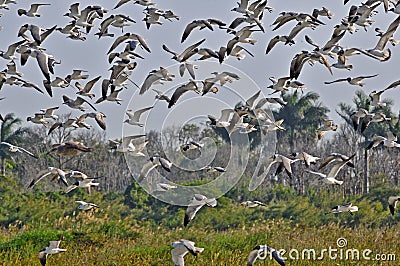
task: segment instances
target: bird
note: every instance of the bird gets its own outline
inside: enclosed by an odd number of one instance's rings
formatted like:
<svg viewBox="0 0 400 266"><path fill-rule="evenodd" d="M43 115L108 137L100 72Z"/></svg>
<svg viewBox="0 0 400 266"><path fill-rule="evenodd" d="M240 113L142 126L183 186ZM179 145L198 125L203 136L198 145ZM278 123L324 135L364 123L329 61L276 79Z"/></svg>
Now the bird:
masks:
<svg viewBox="0 0 400 266"><path fill-rule="evenodd" d="M99 206L95 204L91 203L88 203L84 201L76 201L74 202L81 204L78 207L79 210L83 210L85 211L90 210L94 208L99 208Z"/></svg>
<svg viewBox="0 0 400 266"><path fill-rule="evenodd" d="M80 95L81 96L86 96L90 98L91 99L95 97L96 96L92 93L90 93L93 87L101 77L102 76L99 76L95 78L88 82L87 82L85 86L83 86L78 82L75 83L75 87L78 88L78 92L76 94Z"/></svg>
<svg viewBox="0 0 400 266"><path fill-rule="evenodd" d="M205 196L201 194L195 194L193 198L190 201L185 213L184 220L184 226L186 226L194 219L196 214L202 207L206 205L210 207L214 207L217 206L217 202L215 198L210 198L210 199Z"/></svg>
<svg viewBox="0 0 400 266"><path fill-rule="evenodd" d="M343 181L337 180L336 177L339 172L351 159L355 157L355 153L351 156L347 158L349 159L343 160L335 164L331 169L328 174L324 174L319 172L312 171L307 169L306 172L320 176L322 179L323 177L323 182L328 183L326 184L342 185L343 183Z"/></svg>
<svg viewBox="0 0 400 266"><path fill-rule="evenodd" d="M208 115L208 119L211 121L210 125L218 127L228 127L230 124L230 114L236 112L232 109L223 109L222 111L221 109L221 114L220 118L217 118L211 115Z"/></svg>
<svg viewBox="0 0 400 266"><path fill-rule="evenodd" d="M4 145L8 146L10 152L15 153L19 152L20 153L25 153L37 159L39 158L31 152L21 147L14 145L11 144L7 142L2 141L4 142L0 142L0 145Z"/></svg>
<svg viewBox="0 0 400 266"><path fill-rule="evenodd" d="M23 75L21 72L17 71L16 65L14 61L12 60L6 65L7 67L8 68L4 70L1 72L9 75L16 75L20 77L24 76Z"/></svg>
<svg viewBox="0 0 400 266"><path fill-rule="evenodd" d="M170 108L174 105L175 105L178 99L185 93L189 91L193 91L197 93L198 93L200 89L196 81L190 79L189 82L183 84L177 88L176 89L171 97L169 102L168 104L168 108Z"/></svg>
<svg viewBox="0 0 400 266"><path fill-rule="evenodd" d="M171 250L172 260L175 266L184 266L184 256L188 253L190 253L196 257L197 257L198 253L204 252L204 248L200 248L195 246L195 242L184 239L180 239L179 241L175 241L170 244L174 248Z"/></svg>
<svg viewBox="0 0 400 266"><path fill-rule="evenodd" d="M321 140L324 134L329 131L336 131L338 127L337 123L336 125L333 124L333 120L325 120L323 126L319 127L317 130L317 134L318 140Z"/></svg>
<svg viewBox="0 0 400 266"><path fill-rule="evenodd" d="M395 214L395 210L397 202L400 201L400 196L389 196L388 201L390 213L393 215Z"/></svg>
<svg viewBox="0 0 400 266"><path fill-rule="evenodd" d="M336 162L342 162L346 161L346 165L352 168L356 167L355 166L351 160L349 160L349 156L344 155L339 153L331 153L331 154L321 161L320 162L319 170L323 168L331 163Z"/></svg>
<svg viewBox="0 0 400 266"><path fill-rule="evenodd" d="M154 70L150 71L150 72L141 86L139 94L141 95L145 93L153 84L159 84L163 81L172 81L175 77L175 75L171 74L166 68L160 67L159 70Z"/></svg>
<svg viewBox="0 0 400 266"><path fill-rule="evenodd" d="M291 155L295 158L297 158L303 161L304 161L305 164L307 168L309 168L311 164L316 164L321 158L313 156L305 152L300 152L302 153L292 153Z"/></svg>
<svg viewBox="0 0 400 266"><path fill-rule="evenodd" d="M366 85L366 83L364 82L362 82L362 80L368 78L372 78L378 76L378 74L374 74L376 75L363 76L353 77L355 78L350 77L339 79L332 81L324 82L324 84L329 84L346 81L351 85L354 85L362 87Z"/></svg>
<svg viewBox="0 0 400 266"><path fill-rule="evenodd" d="M220 28L224 26L226 26L226 24L219 20L213 19L202 19L198 20L194 20L191 22L186 26L181 39L181 43L182 43L186 40L189 35L195 28L199 27L200 30L207 28L212 31L214 30L212 25L215 24L217 24Z"/></svg>
<svg viewBox="0 0 400 266"><path fill-rule="evenodd" d="M292 178L293 176L292 167L291 169L291 164L301 159L297 158L293 159L291 159L283 155L278 154L274 154L274 155L268 158L269 164L266 169L266 172L269 172L269 170L273 164L278 163L279 163L278 169L276 171L275 175L279 174L282 170L285 170L289 177Z"/></svg>
<svg viewBox="0 0 400 266"><path fill-rule="evenodd" d="M23 41L19 41L8 46L7 51L0 51L0 57L1 57L7 60L15 60L18 58L14 55L16 50L19 46L25 42L25 40L21 40Z"/></svg>
<svg viewBox="0 0 400 266"><path fill-rule="evenodd" d="M353 214L353 212L357 212L359 210L358 207L359 206L353 206L352 203L348 203L344 204L338 205L332 208L330 212L326 213L327 214L333 213L333 214L345 212L349 212L352 216Z"/></svg>
<svg viewBox="0 0 400 266"><path fill-rule="evenodd" d="M247 207L252 208L260 206L266 206L265 204L259 201L255 200L256 201L245 201L240 203L241 206L245 206Z"/></svg>
<svg viewBox="0 0 400 266"><path fill-rule="evenodd" d="M43 170L38 173L34 179L32 179L32 180L28 186L28 188L32 188L41 180L46 177L50 177L52 182L56 180L63 183L66 186L68 186L67 177L69 177L71 172L72 171L67 170L65 171L61 169L54 167L49 167L45 170Z"/></svg>
<svg viewBox="0 0 400 266"><path fill-rule="evenodd" d="M140 109L135 111L131 110L127 110L126 114L128 115L128 119L125 120L124 123L127 123L131 125L142 127L144 126L144 124L139 122L140 118L143 113L148 111L152 109L154 107L152 106L150 107L148 107Z"/></svg>
<svg viewBox="0 0 400 266"><path fill-rule="evenodd" d="M59 241L49 241L49 246L39 251L39 255L38 255L40 262L42 266L45 266L47 261L47 256L50 255L56 254L68 251L65 249L59 248L59 246L61 242L61 240L57 240Z"/></svg>
<svg viewBox="0 0 400 266"><path fill-rule="evenodd" d="M129 147L132 143L134 146L139 145L144 145L146 135L144 134L140 134L142 135L137 135L125 136L120 140L109 140L110 150L123 153L127 152L131 149Z"/></svg>
<svg viewBox="0 0 400 266"><path fill-rule="evenodd" d="M50 123L50 122L44 119L44 114L42 113L37 113L32 117L27 117L27 119L26 120L36 124L41 124L45 126Z"/></svg>
<svg viewBox="0 0 400 266"><path fill-rule="evenodd" d="M391 148L395 147L400 148L400 143L397 143L397 136L395 136L391 131L387 132L387 137L379 136L375 137L375 139L370 142L366 149L367 150L369 150L376 147L381 144L383 144L383 146Z"/></svg>
<svg viewBox="0 0 400 266"><path fill-rule="evenodd" d="M62 96L63 100L63 104L64 104L70 107L70 108L77 109L83 112L84 110L85 112L86 108L82 106L85 102L86 103L94 110L97 111L95 107L89 102L83 98L79 96L74 100L65 95Z"/></svg>
<svg viewBox="0 0 400 266"><path fill-rule="evenodd" d="M42 6L47 6L51 4L31 4L30 9L28 10L22 9L18 9L17 13L18 13L19 17L20 16L24 15L30 17L40 17L41 15L37 12L39 7Z"/></svg>
<svg viewBox="0 0 400 266"><path fill-rule="evenodd" d="M190 150L201 149L204 145L204 143L200 143L195 141L190 141L186 143L185 143L182 145L181 146L182 150L185 151Z"/></svg>
<svg viewBox="0 0 400 266"><path fill-rule="evenodd" d="M156 185L156 189L154 191L164 192L167 191L177 188L177 186L168 184L166 183L157 183Z"/></svg>
<svg viewBox="0 0 400 266"><path fill-rule="evenodd" d="M47 152L49 153L53 152L59 155L64 156L71 156L79 154L85 152L91 152L93 148L88 147L81 142L75 141L71 141L62 143L54 144L53 144L51 149Z"/></svg>
<svg viewBox="0 0 400 266"><path fill-rule="evenodd" d="M220 173L226 172L226 169L224 167L216 166L209 166L204 169L209 173L221 172Z"/></svg>
<svg viewBox="0 0 400 266"><path fill-rule="evenodd" d="M272 257L279 265L284 266L286 265L284 259L280 256L279 252L275 249L266 245L257 245L249 254L248 259L247 266L253 266L255 262L258 258L266 258L267 253L271 254Z"/></svg>
<svg viewBox="0 0 400 266"><path fill-rule="evenodd" d="M97 183L93 181L99 178L95 177L97 178L90 178L83 174L84 175L80 175L80 176L82 180L80 180L69 186L64 190L65 195L66 194L77 188L85 188L88 190L88 194L92 193L91 192L91 187L97 187L101 184L99 183Z"/></svg>
<svg viewBox="0 0 400 266"><path fill-rule="evenodd" d="M290 46L296 43L295 42L293 39L289 39L289 36L283 35L278 35L274 37L273 37L269 42L266 49L266 54L269 54L272 49L278 42L282 42L286 45L287 44Z"/></svg>
<svg viewBox="0 0 400 266"><path fill-rule="evenodd" d="M155 165L159 165L165 170L168 172L170 172L173 164L171 162L164 158L159 156L152 156L151 158L150 156L150 161Z"/></svg>
<svg viewBox="0 0 400 266"><path fill-rule="evenodd" d="M181 63L180 68L180 75L183 76L185 69L187 70L192 78L195 79L194 66L192 63L187 62L187 60L198 52L198 46L200 46L207 39L203 39L193 44L188 47L181 53L180 54L170 49L164 44L162 46L163 50L167 52L172 54L174 56L170 59L173 59L179 63Z"/></svg>

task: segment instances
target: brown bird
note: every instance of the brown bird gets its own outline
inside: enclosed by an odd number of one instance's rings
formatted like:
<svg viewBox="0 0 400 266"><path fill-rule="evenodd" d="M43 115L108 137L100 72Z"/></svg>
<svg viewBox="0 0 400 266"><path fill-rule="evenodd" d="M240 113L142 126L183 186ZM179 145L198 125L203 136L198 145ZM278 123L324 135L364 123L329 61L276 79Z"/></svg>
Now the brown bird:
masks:
<svg viewBox="0 0 400 266"><path fill-rule="evenodd" d="M64 156L71 156L79 154L83 152L91 152L92 148L85 146L83 143L75 141L69 141L71 142L67 142L53 145L51 150L47 153L53 152L59 155Z"/></svg>

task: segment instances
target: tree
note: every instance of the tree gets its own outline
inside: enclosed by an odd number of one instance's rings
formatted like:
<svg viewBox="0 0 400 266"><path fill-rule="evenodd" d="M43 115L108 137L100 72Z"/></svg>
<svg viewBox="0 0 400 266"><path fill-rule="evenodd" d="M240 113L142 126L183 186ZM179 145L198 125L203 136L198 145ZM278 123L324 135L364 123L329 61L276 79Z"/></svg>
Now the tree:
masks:
<svg viewBox="0 0 400 266"><path fill-rule="evenodd" d="M9 113L1 120L0 131L0 142L7 142L14 145L18 145L19 142L21 142L23 134L28 132L27 128L20 127L16 128L22 122L21 119L15 117L14 113ZM5 176L6 160L11 158L10 153L5 145L1 145L0 149L1 169L1 174Z"/></svg>
<svg viewBox="0 0 400 266"><path fill-rule="evenodd" d="M315 140L317 135L316 132L317 128L327 119L328 108L324 106L318 100L320 96L314 92L309 92L305 94L299 93L297 89L292 93L282 93L282 99L288 103L273 114L276 120L284 119L283 126L285 127L286 131L279 132L280 138L287 136L289 140L290 150L291 152L295 152L295 140L300 138L307 141L310 140Z"/></svg>

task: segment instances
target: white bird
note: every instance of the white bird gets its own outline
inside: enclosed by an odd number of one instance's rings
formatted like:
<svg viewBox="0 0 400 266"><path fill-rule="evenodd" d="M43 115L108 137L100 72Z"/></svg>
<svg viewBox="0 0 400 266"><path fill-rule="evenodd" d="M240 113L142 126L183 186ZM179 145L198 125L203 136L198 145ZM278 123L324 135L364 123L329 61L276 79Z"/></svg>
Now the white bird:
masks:
<svg viewBox="0 0 400 266"><path fill-rule="evenodd" d="M252 208L260 206L266 206L265 204L259 201L255 200L256 201L245 201L240 203L241 206L245 206L247 207Z"/></svg>
<svg viewBox="0 0 400 266"><path fill-rule="evenodd" d="M177 186L168 184L166 183L157 183L156 185L156 189L153 191L158 191L163 192L173 189L177 188Z"/></svg>
<svg viewBox="0 0 400 266"><path fill-rule="evenodd" d="M391 148L395 147L400 148L400 143L397 143L397 136L396 136L391 132L389 131L386 138L382 136L378 136L372 141L370 143L367 147L366 149L368 150L372 148L376 147L381 144L383 144L383 146Z"/></svg>
<svg viewBox="0 0 400 266"><path fill-rule="evenodd" d="M2 51L0 51L0 57L1 57L7 60L15 60L18 58L14 55L16 50L21 44L22 44L26 41L24 40L20 41L19 41L8 46L7 50L6 52Z"/></svg>
<svg viewBox="0 0 400 266"><path fill-rule="evenodd" d="M184 256L189 252L196 257L197 257L198 253L204 252L204 248L200 248L195 246L195 242L183 239L181 239L178 241L172 242L171 245L174 248L171 250L172 260L175 266L184 266Z"/></svg>
<svg viewBox="0 0 400 266"><path fill-rule="evenodd" d="M326 213L328 214L330 213L337 214L335 213L350 212L348 213L353 214L353 212L357 212L358 210L358 206L353 206L352 203L348 203L346 204L338 205L332 208L330 212Z"/></svg>
<svg viewBox="0 0 400 266"><path fill-rule="evenodd" d="M76 201L74 202L81 204L78 207L79 210L85 210L83 211L89 210L93 208L99 208L99 206L95 204L91 203L88 203L84 201Z"/></svg>
<svg viewBox="0 0 400 266"><path fill-rule="evenodd" d="M163 50L164 50L172 54L173 54L172 60L173 59L179 63L181 63L179 70L181 76L183 76L185 69L187 70L192 78L195 79L194 66L192 63L187 62L187 60L198 52L198 48L197 47L201 45L206 39L202 39L202 40L188 47L180 54L170 49L164 44L162 46Z"/></svg>
<svg viewBox="0 0 400 266"><path fill-rule="evenodd" d="M28 10L22 9L18 9L17 13L18 13L19 16L25 15L29 17L40 17L41 15L37 12L39 7L42 6L51 5L49 4L31 4L30 9Z"/></svg>
<svg viewBox="0 0 400 266"><path fill-rule="evenodd" d="M363 76L359 76L354 78L350 77L334 80L335 81L324 82L324 84L329 84L346 81L351 85L357 85L362 87L366 85L366 83L362 82L362 80L368 78L372 78L378 76L378 74L374 74L376 75Z"/></svg>
<svg viewBox="0 0 400 266"><path fill-rule="evenodd" d="M266 245L258 245L249 253L247 266L253 266L258 257L266 257L266 253L270 253L275 260L279 265L284 266L285 266L285 262L283 258L282 258L277 250L273 248Z"/></svg>
<svg viewBox="0 0 400 266"><path fill-rule="evenodd" d="M176 76L170 73L169 73L168 69L162 67L161 66L159 70L153 70L149 73L141 87L140 90L139 94L142 94L148 90L154 84L161 84L162 81L172 81L174 77Z"/></svg>
<svg viewBox="0 0 400 266"><path fill-rule="evenodd" d="M68 251L65 249L59 248L59 247L61 240L57 241L49 241L49 246L39 251L39 255L38 255L41 265L44 266L46 265L47 257L50 254L56 254L58 253Z"/></svg>
<svg viewBox="0 0 400 266"><path fill-rule="evenodd" d="M317 129L317 134L318 140L321 140L324 134L329 131L336 131L338 127L337 123L336 125L333 124L333 120L325 120L323 126Z"/></svg>
<svg viewBox="0 0 400 266"><path fill-rule="evenodd" d="M217 206L217 202L215 198L208 199L206 196L199 194L195 194L193 198L191 200L186 210L184 218L184 226L187 226L188 223L194 219L197 212L205 205L210 206L208 207L213 207Z"/></svg>
<svg viewBox="0 0 400 266"><path fill-rule="evenodd" d="M65 104L71 108L75 109L79 109L81 111L85 111L86 109L86 108L82 106L85 102L86 103L96 111L96 108L89 102L83 98L79 96L74 100L65 95L62 96L63 100L63 104Z"/></svg>
<svg viewBox="0 0 400 266"><path fill-rule="evenodd" d="M71 175L71 171L67 170L65 171L55 167L48 167L48 169L40 171L37 175L30 183L27 188L31 188L36 185L39 181L46 177L50 177L51 181L58 180L56 181L61 181L65 186L69 186L66 178Z"/></svg>
<svg viewBox="0 0 400 266"><path fill-rule="evenodd" d="M389 196L388 200L390 213L393 215L395 214L395 210L397 202L400 201L400 196Z"/></svg>
<svg viewBox="0 0 400 266"><path fill-rule="evenodd" d="M91 191L91 187L97 187L101 184L99 183L95 183L94 180L98 178L89 178L85 175L82 175L81 178L83 179L76 182L72 185L68 187L64 190L64 193L68 193L73 190L77 188L87 188L89 195Z"/></svg>
<svg viewBox="0 0 400 266"><path fill-rule="evenodd" d="M176 89L171 97L169 102L168 104L168 108L170 108L174 105L175 105L179 98L185 93L189 91L193 91L199 94L200 88L195 80L189 79L189 82L183 84L177 88Z"/></svg>
<svg viewBox="0 0 400 266"><path fill-rule="evenodd" d="M44 109L39 110L43 112L44 119L45 118L50 118L54 120L58 119L58 116L56 115L54 115L54 111L60 108L58 107L54 107L50 108Z"/></svg>
<svg viewBox="0 0 400 266"><path fill-rule="evenodd" d="M5 73L9 75L16 75L20 77L24 76L23 75L21 72L17 71L16 65L14 61L13 60L11 61L6 65L7 67L7 69L3 70L2 74L3 73Z"/></svg>
<svg viewBox="0 0 400 266"><path fill-rule="evenodd" d="M44 119L44 114L42 113L37 113L32 117L27 117L27 121L29 121L33 123L38 124L46 125L50 123L50 122Z"/></svg>
<svg viewBox="0 0 400 266"><path fill-rule="evenodd" d="M142 127L144 126L144 124L139 122L140 118L143 113L148 111L154 107L152 106L150 107L148 107L134 111L130 110L127 110L126 114L128 115L128 119L125 120L124 123L127 123L131 125Z"/></svg>
<svg viewBox="0 0 400 266"><path fill-rule="evenodd" d="M322 181L328 184L341 185L343 184L343 181L335 179L340 170L354 157L355 157L355 154L351 155L353 156L347 157L349 158L340 162L339 162L333 166L328 174L324 174L319 172L309 171L311 170L307 170L305 171L319 176L324 179Z"/></svg>
<svg viewBox="0 0 400 266"><path fill-rule="evenodd" d="M285 170L289 177L292 178L293 176L292 167L291 169L291 164L301 159L295 158L297 159L291 159L285 156L278 154L274 154L273 156L269 158L270 162L266 169L266 172L269 172L269 170L273 164L278 163L276 162L280 163L276 171L275 175L279 174L281 171Z"/></svg>
<svg viewBox="0 0 400 266"><path fill-rule="evenodd" d="M7 142L0 142L1 145L5 145L9 147L9 151L14 153L18 152L21 153L25 153L37 159L39 158L31 152L26 150L26 149L23 148L15 145L13 145Z"/></svg>

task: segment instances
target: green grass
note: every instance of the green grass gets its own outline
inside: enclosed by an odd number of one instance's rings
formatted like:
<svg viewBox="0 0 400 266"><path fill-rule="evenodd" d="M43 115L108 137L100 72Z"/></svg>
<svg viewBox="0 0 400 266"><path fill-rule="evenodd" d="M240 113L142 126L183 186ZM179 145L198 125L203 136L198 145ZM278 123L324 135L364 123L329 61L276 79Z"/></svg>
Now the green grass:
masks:
<svg viewBox="0 0 400 266"><path fill-rule="evenodd" d="M185 209L160 202L143 192L138 186L134 185L124 193L94 193L90 195L78 190L66 195L56 192L25 192L9 180L8 186L5 182L0 182L0 201L0 265L39 265L38 251L48 245L48 241L64 238L60 247L68 249L65 253L49 256L47 265L172 265L170 243L182 238L195 241L197 246L204 247L205 251L196 258L188 254L185 258L186 265L246 265L248 253L257 245L267 244L277 249L300 250L314 248L317 252L330 247L335 248L337 239L343 237L349 242L346 248L363 250L369 249L376 253L396 253L397 262L331 260L326 256L322 261L288 259L287 265L399 265L400 257L398 241L400 237L400 211L394 216L389 215L387 207L387 196L400 192L392 188L376 187L367 195L344 199L337 195L322 191L318 193L310 192L308 196L298 196L290 189L278 186L268 191L245 194L246 199L258 199L267 203L267 207L253 208L239 207L233 192L219 199L217 208L203 207L194 219L185 229L182 224ZM352 215L345 213L337 215L325 214L334 205L350 201L359 206L360 211ZM101 208L94 211L84 212L77 210L75 200L83 200L98 204ZM255 265L278 265L274 262L259 260Z"/></svg>

